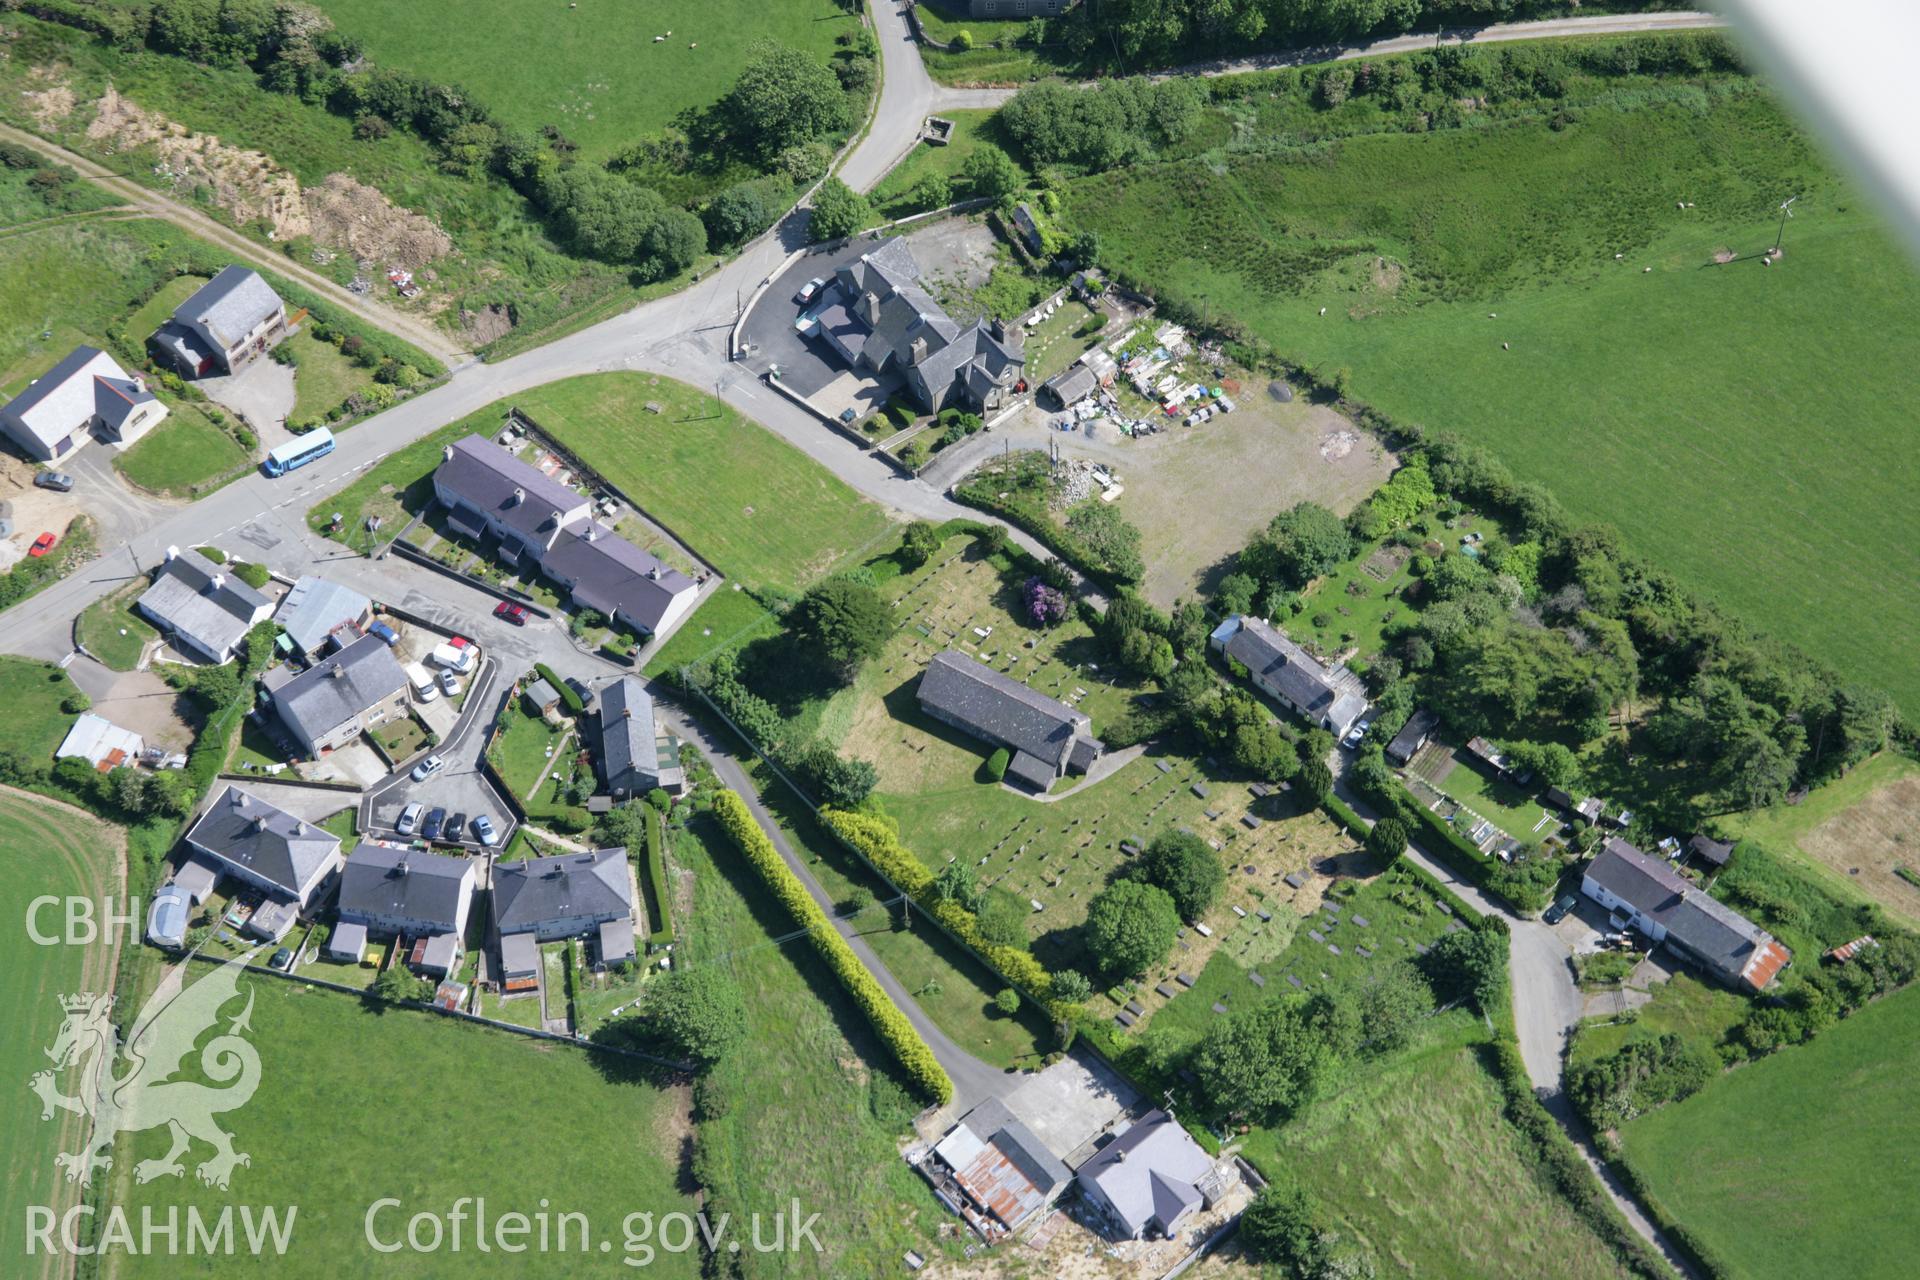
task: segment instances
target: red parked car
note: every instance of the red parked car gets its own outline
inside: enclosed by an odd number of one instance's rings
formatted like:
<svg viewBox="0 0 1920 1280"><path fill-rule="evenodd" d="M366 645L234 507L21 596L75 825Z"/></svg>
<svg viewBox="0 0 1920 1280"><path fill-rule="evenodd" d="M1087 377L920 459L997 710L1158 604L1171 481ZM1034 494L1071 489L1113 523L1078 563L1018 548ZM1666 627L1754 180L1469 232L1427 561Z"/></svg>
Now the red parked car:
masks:
<svg viewBox="0 0 1920 1280"><path fill-rule="evenodd" d="M526 625L528 614L526 609L522 606L505 601L501 601L496 606L493 612L495 617L509 622L517 626L522 626Z"/></svg>
<svg viewBox="0 0 1920 1280"><path fill-rule="evenodd" d="M28 554L33 557L41 557L48 553L56 543L56 535L50 531L41 533L31 546Z"/></svg>

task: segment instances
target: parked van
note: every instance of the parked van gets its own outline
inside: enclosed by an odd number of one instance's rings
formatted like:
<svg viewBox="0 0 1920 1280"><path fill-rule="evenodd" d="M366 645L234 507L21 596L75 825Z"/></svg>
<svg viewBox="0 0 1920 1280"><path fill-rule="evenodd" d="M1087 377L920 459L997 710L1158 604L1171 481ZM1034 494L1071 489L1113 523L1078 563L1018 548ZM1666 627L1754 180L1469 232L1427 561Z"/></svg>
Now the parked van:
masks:
<svg viewBox="0 0 1920 1280"><path fill-rule="evenodd" d="M430 655L430 660L436 664L460 674L467 674L473 666L477 648L470 644L463 647L456 647L450 644L442 644L434 649Z"/></svg>
<svg viewBox="0 0 1920 1280"><path fill-rule="evenodd" d="M415 700L422 703L429 702L440 696L440 690L433 676L421 663L413 662L406 665L405 669Z"/></svg>

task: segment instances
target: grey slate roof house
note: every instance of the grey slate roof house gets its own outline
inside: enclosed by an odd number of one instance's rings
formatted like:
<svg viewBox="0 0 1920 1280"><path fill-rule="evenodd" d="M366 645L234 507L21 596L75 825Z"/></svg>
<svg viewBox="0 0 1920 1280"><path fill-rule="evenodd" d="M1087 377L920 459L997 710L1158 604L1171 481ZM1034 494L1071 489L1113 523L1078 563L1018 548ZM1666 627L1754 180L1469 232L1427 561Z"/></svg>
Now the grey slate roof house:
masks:
<svg viewBox="0 0 1920 1280"><path fill-rule="evenodd" d="M672 568L603 525L589 519L564 528L540 562L543 571L570 592L573 602L619 621L643 636L654 636L675 624L693 607L699 591L694 579Z"/></svg>
<svg viewBox="0 0 1920 1280"><path fill-rule="evenodd" d="M485 438L472 434L447 446L434 476L435 491L455 528L473 537L496 536L503 556L512 562L529 561L570 593L575 606L594 609L646 637L658 635L679 622L694 606L699 584L591 518L589 500Z"/></svg>
<svg viewBox="0 0 1920 1280"><path fill-rule="evenodd" d="M1245 666L1258 687L1312 723L1342 737L1368 707L1359 682L1342 668L1327 669L1277 628L1259 618L1235 614L1216 628L1209 638L1215 650Z"/></svg>
<svg viewBox="0 0 1920 1280"><path fill-rule="evenodd" d="M448 508L453 527L474 537L492 536L500 540L502 554L511 561L527 555L537 563L558 538L564 526L587 517L590 500L478 434L466 436L446 446L433 478L436 495Z"/></svg>
<svg viewBox="0 0 1920 1280"><path fill-rule="evenodd" d="M1079 1169L1076 1180L1087 1203L1113 1233L1123 1238L1172 1237L1188 1216L1208 1204L1213 1172L1213 1160L1165 1110L1155 1110L1144 1116L1102 1148Z"/></svg>
<svg viewBox="0 0 1920 1280"><path fill-rule="evenodd" d="M1764 989L1791 960L1791 952L1761 928L1682 877L1663 860L1651 857L1620 838L1609 838L1583 875L1582 891L1603 906L1629 918L1634 927L1654 941L1668 943L1729 985L1755 992Z"/></svg>
<svg viewBox="0 0 1920 1280"><path fill-rule="evenodd" d="M30 459L45 462L65 456L96 438L123 446L133 444L166 417L168 410L147 388L144 377L126 372L113 358L95 347L80 345L0 408L0 431Z"/></svg>
<svg viewBox="0 0 1920 1280"><path fill-rule="evenodd" d="M1085 364L1077 363L1045 382L1041 388L1060 409L1067 409L1094 394L1100 387L1095 372Z"/></svg>
<svg viewBox="0 0 1920 1280"><path fill-rule="evenodd" d="M1085 772L1099 757L1105 746L1092 735L1090 717L1061 702L1042 694L959 651L949 650L933 657L916 691L920 707L928 714L971 735L1013 752L1006 777L1043 793L1058 779L1070 772Z"/></svg>
<svg viewBox="0 0 1920 1280"><path fill-rule="evenodd" d="M818 312L820 333L856 370L901 374L924 409L932 413L955 404L981 412L997 406L1020 378L1025 366L1017 335L1010 335L1001 323L980 321L963 330L920 283L920 269L903 239L892 236L871 252L837 269L830 297Z"/></svg>
<svg viewBox="0 0 1920 1280"><path fill-rule="evenodd" d="M275 711L290 733L314 757L349 743L366 730L408 715L409 678L387 645L377 637L367 634L289 678L284 667L272 669L264 679Z"/></svg>
<svg viewBox="0 0 1920 1280"><path fill-rule="evenodd" d="M676 795L684 784L684 773L675 761L662 762L659 750L659 731L655 719L653 701L639 678L629 675L614 682L601 693L598 713L601 745L599 760L603 781L609 792L617 796L639 796L658 787Z"/></svg>
<svg viewBox="0 0 1920 1280"><path fill-rule="evenodd" d="M241 265L229 265L176 308L172 316L148 340L149 350L185 378L233 373L265 352L286 333L286 312L282 300L258 273Z"/></svg>
<svg viewBox="0 0 1920 1280"><path fill-rule="evenodd" d="M273 942L284 936L324 882L340 865L340 839L231 784L220 791L190 829L184 839L200 858L264 896L244 927L246 932Z"/></svg>
<svg viewBox="0 0 1920 1280"><path fill-rule="evenodd" d="M606 922L633 918L632 881L625 848L613 847L589 852L495 865L492 898L495 931L504 941L522 933L542 942L586 934Z"/></svg>
<svg viewBox="0 0 1920 1280"><path fill-rule="evenodd" d="M1436 712L1423 708L1416 710L1384 750L1387 758L1396 764L1405 765L1427 744L1440 721Z"/></svg>
<svg viewBox="0 0 1920 1280"><path fill-rule="evenodd" d="M197 552L170 546L151 586L136 601L137 610L155 624L176 648L203 660L221 664L231 658L253 625L269 617L274 604L264 595Z"/></svg>
<svg viewBox="0 0 1920 1280"><path fill-rule="evenodd" d="M991 1244L1014 1232L1053 1201L1070 1182L1072 1174L998 1098L989 1098L970 1110L934 1148L926 1171L939 1197L957 1212Z"/></svg>
<svg viewBox="0 0 1920 1280"><path fill-rule="evenodd" d="M370 843L361 843L343 862L338 904L341 925L359 926L357 942L362 947L368 934L452 939L455 956L466 929L476 875L475 861ZM329 941L329 950L340 949L335 958L359 960L354 931L337 928ZM433 965L444 976L445 966Z"/></svg>
<svg viewBox="0 0 1920 1280"><path fill-rule="evenodd" d="M313 575L304 575L298 579L280 603L274 618L297 651L303 654L316 654L325 647L330 633L349 623L356 631L364 629L372 615L372 603L368 597L347 587Z"/></svg>

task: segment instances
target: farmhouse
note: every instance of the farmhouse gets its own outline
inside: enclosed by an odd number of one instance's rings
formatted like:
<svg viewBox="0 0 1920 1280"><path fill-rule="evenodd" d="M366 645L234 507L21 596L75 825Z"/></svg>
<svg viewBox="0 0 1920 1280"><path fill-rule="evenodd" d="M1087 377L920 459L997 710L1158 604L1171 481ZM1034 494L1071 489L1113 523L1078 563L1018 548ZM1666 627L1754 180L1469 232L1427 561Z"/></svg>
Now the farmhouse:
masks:
<svg viewBox="0 0 1920 1280"><path fill-rule="evenodd" d="M641 795L658 788L677 795L684 785L684 772L673 760L662 765L660 734L655 718L653 702L639 678L629 675L614 682L601 693L598 715L601 743L599 758L604 786L616 797Z"/></svg>
<svg viewBox="0 0 1920 1280"><path fill-rule="evenodd" d="M343 641L348 641L363 632L371 620L372 604L368 597L352 589L313 575L299 577L280 604L274 619L295 651L303 655L317 654L326 647L330 636L344 628Z"/></svg>
<svg viewBox="0 0 1920 1280"><path fill-rule="evenodd" d="M340 839L237 787L228 785L214 799L185 835L188 846L218 874L237 878L259 901L245 917L244 931L270 942L281 940L314 897L320 886L341 865Z"/></svg>
<svg viewBox="0 0 1920 1280"><path fill-rule="evenodd" d="M1791 960L1791 953L1771 935L1679 875L1665 861L1648 856L1618 837L1609 839L1585 872L1582 891L1601 905L1628 918L1632 926L1656 942L1666 942L1728 984L1755 992L1763 990Z"/></svg>
<svg viewBox="0 0 1920 1280"><path fill-rule="evenodd" d="M267 618L273 609L271 600L196 551L169 547L151 586L137 599L136 608L159 628L176 648L189 656L222 664L231 658L253 625Z"/></svg>
<svg viewBox="0 0 1920 1280"><path fill-rule="evenodd" d="M339 896L339 920L328 942L328 957L355 964L361 959L369 935L396 935L415 939L415 967L443 977L458 967L478 866L471 860L364 842L347 857L342 868Z"/></svg>
<svg viewBox="0 0 1920 1280"><path fill-rule="evenodd" d="M922 1170L932 1183L937 1196L991 1244L1011 1234L1051 1203L1070 1182L1068 1170L998 1098L990 1098L966 1114L933 1149Z"/></svg>
<svg viewBox="0 0 1920 1280"><path fill-rule="evenodd" d="M519 975L529 954L537 965L537 943L584 935L595 937L599 946L599 963L612 964L634 959L633 883L624 847L613 847L590 852L495 865L493 881L494 930L501 942L504 978L510 985Z"/></svg>
<svg viewBox="0 0 1920 1280"><path fill-rule="evenodd" d="M287 333L287 319L283 301L256 271L237 265L229 265L182 303L148 340L149 351L185 378L234 373L262 354Z"/></svg>
<svg viewBox="0 0 1920 1280"><path fill-rule="evenodd" d="M126 372L113 358L95 347L80 345L0 409L0 430L28 459L45 462L65 456L97 437L104 442L125 446L134 443L167 415L168 409L148 390L143 376Z"/></svg>
<svg viewBox="0 0 1920 1280"><path fill-rule="evenodd" d="M926 714L1013 753L1006 776L1033 790L1045 793L1057 779L1071 772L1086 772L1105 748L1093 735L1090 717L1061 702L1046 696L954 649L935 656L919 683L917 698Z"/></svg>
<svg viewBox="0 0 1920 1280"><path fill-rule="evenodd" d="M829 297L817 313L818 332L854 369L880 375L899 374L925 410L936 413L952 404L981 413L1000 404L1020 378L1025 366L1017 335L1010 335L1001 322L979 321L964 331L920 284L920 269L903 238L891 237L871 252L838 268Z"/></svg>
<svg viewBox="0 0 1920 1280"><path fill-rule="evenodd" d="M284 666L271 669L263 678L276 714L294 737L310 755L317 756L351 742L364 731L408 715L408 675L380 637L365 635L295 675Z"/></svg>
<svg viewBox="0 0 1920 1280"><path fill-rule="evenodd" d="M82 758L96 769L104 771L124 765L134 765L144 748L144 742L140 735L116 725L92 712L80 714L55 753L56 758Z"/></svg>
<svg viewBox="0 0 1920 1280"><path fill-rule="evenodd" d="M1261 619L1236 614L1216 628L1210 638L1215 650L1245 666L1256 686L1313 724L1330 730L1337 737L1343 736L1368 707L1358 679L1343 667L1326 668L1278 629Z"/></svg>
<svg viewBox="0 0 1920 1280"><path fill-rule="evenodd" d="M1386 757L1396 764L1404 766L1428 743L1439 722L1439 716L1429 709L1417 709L1385 749Z"/></svg>
<svg viewBox="0 0 1920 1280"><path fill-rule="evenodd" d="M474 538L491 537L499 540L501 557L513 562L525 558L538 565L566 525L588 518L589 499L476 433L447 445L433 479L436 496L448 509L453 528Z"/></svg>
<svg viewBox="0 0 1920 1280"><path fill-rule="evenodd" d="M1154 1110L1133 1123L1080 1167L1076 1178L1084 1199L1109 1232L1121 1238L1172 1237L1191 1214L1214 1203L1221 1185L1211 1158L1165 1110Z"/></svg>

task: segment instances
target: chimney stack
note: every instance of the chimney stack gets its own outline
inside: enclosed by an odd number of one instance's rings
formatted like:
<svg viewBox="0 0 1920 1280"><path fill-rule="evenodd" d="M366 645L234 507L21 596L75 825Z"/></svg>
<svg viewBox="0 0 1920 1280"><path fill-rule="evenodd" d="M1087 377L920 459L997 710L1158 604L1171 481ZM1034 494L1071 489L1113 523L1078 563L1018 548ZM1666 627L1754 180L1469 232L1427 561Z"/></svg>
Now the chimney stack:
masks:
<svg viewBox="0 0 1920 1280"><path fill-rule="evenodd" d="M869 291L862 294L859 304L861 319L871 327L878 325L880 312L880 302L878 296L874 293Z"/></svg>
<svg viewBox="0 0 1920 1280"><path fill-rule="evenodd" d="M211 578L209 582L209 591L217 591L223 589L226 579L223 572L216 572Z"/></svg>
<svg viewBox="0 0 1920 1280"><path fill-rule="evenodd" d="M166 562L172 562L179 554L179 547L176 545L169 545L166 549L164 558Z"/></svg>
<svg viewBox="0 0 1920 1280"><path fill-rule="evenodd" d="M927 343L924 336L917 336L909 343L909 364L916 366L923 362L927 355Z"/></svg>
<svg viewBox="0 0 1920 1280"><path fill-rule="evenodd" d="M589 520L584 536L584 540L590 543L596 540L598 532L598 526L593 522Z"/></svg>
<svg viewBox="0 0 1920 1280"><path fill-rule="evenodd" d="M443 447L443 460L450 461L453 459L455 451L452 445L449 444Z"/></svg>
<svg viewBox="0 0 1920 1280"><path fill-rule="evenodd" d="M524 488L516 486L513 491L510 505L519 505L525 501L526 496Z"/></svg>

